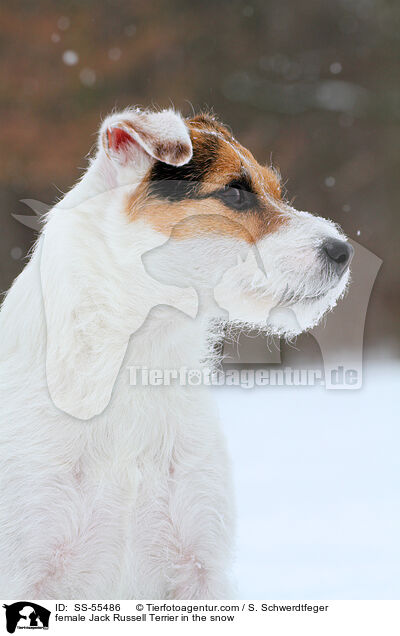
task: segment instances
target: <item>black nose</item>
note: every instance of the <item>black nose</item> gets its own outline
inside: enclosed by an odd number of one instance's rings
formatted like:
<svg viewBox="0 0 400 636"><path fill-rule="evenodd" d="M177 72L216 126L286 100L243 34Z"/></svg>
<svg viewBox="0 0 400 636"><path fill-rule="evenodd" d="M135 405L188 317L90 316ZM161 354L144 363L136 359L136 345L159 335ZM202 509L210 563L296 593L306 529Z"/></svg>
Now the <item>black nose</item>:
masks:
<svg viewBox="0 0 400 636"><path fill-rule="evenodd" d="M349 243L335 239L327 239L322 245L322 250L331 265L334 266L338 275L342 275L349 265L354 253L354 249Z"/></svg>

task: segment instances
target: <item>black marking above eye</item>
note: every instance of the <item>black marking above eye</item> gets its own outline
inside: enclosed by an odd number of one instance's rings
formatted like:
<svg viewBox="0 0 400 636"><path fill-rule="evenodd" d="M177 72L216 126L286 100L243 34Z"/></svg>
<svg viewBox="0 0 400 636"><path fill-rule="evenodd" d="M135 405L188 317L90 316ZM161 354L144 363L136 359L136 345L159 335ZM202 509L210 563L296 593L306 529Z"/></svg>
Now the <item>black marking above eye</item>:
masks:
<svg viewBox="0 0 400 636"><path fill-rule="evenodd" d="M149 194L164 199L174 202L190 199L199 198L198 193L202 184L206 179L209 173L212 172L213 166L218 154L219 142L217 137L210 134L204 133L197 143L193 145L193 158L187 163L178 167L167 164L161 161L156 161L150 172L148 180L148 186Z"/></svg>
<svg viewBox="0 0 400 636"><path fill-rule="evenodd" d="M248 189L248 185L240 181L232 181L221 189L212 195L215 196L225 204L229 208L239 211L247 211L253 208L257 207L257 198L254 192Z"/></svg>

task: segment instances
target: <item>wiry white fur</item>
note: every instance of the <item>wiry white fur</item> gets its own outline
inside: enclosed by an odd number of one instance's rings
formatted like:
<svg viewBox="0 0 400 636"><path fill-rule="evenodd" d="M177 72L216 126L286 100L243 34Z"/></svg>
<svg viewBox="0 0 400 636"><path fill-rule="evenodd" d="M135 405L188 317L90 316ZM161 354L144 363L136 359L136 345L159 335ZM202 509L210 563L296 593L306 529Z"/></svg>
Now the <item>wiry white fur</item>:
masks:
<svg viewBox="0 0 400 636"><path fill-rule="evenodd" d="M229 464L215 411L204 386L130 386L128 367L169 368L198 367L207 341L209 320L216 308L212 295L203 292L209 266L222 303L232 318L266 324L269 312L280 304L287 286L294 295L301 328L310 324L339 297L345 283L322 277L314 249L324 235L337 236L337 230L327 222L292 212L290 223L258 246L261 261L253 250L229 238L217 237L184 242L169 252L171 280L165 280L165 260L144 262L141 256L166 241L143 220L130 223L124 211L127 195L133 191L153 160L144 147L123 163L108 157L100 137L99 152L81 182L49 213L45 227L30 261L9 292L1 310L0 408L2 425L0 523L0 595L9 598L228 598L233 594L229 575L234 521ZM182 139L182 121L176 113L168 113L168 138ZM196 272L186 285L181 284L182 258L193 265ZM162 136L166 119L160 114L151 118L151 134ZM327 295L308 304L307 297L326 290ZM242 264L235 266L237 253L244 253ZM196 287L199 297L199 312L195 292L187 287Z"/></svg>
<svg viewBox="0 0 400 636"><path fill-rule="evenodd" d="M247 324L248 328L263 327L266 332L288 337L292 337L316 325L324 314L332 309L345 291L349 280L349 269L340 278L321 255L321 245L328 239L345 240L345 237L333 223L305 212L300 212L284 204L280 213L285 219L285 223L279 230L268 235L258 242L257 247L247 251L244 259L239 256L236 266L226 269L219 283L213 290L217 303L228 311L230 320Z"/></svg>
<svg viewBox="0 0 400 636"><path fill-rule="evenodd" d="M230 477L224 444L210 400L202 387L130 387L127 366L138 365L156 368L198 367L206 326L203 320L193 321L197 302L187 290L162 285L147 275L139 256L164 240L142 223L129 223L123 210L127 189L116 186L116 165L111 165L101 148L83 180L51 211L30 262L9 291L1 311L0 405L2 429L0 521L0 595L7 598L212 598L232 595L228 577L233 519ZM152 159L144 153L130 166L133 185ZM159 302L165 305L154 309L145 324L146 313ZM104 188L107 177L114 188ZM142 325L128 343L128 336Z"/></svg>

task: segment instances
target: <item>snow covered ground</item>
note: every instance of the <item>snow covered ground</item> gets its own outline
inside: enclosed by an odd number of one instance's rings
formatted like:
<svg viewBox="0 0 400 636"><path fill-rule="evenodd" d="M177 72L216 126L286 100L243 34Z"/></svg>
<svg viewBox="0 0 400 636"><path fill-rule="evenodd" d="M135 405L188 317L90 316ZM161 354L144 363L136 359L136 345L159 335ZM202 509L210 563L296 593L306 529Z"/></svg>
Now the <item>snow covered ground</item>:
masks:
<svg viewBox="0 0 400 636"><path fill-rule="evenodd" d="M218 403L233 462L237 504L238 532L236 573L240 598L271 599L400 599L400 420L399 415L400 365L364 369L364 386L359 390L328 391L321 387L258 387L248 390L237 387L216 387L213 391Z"/></svg>

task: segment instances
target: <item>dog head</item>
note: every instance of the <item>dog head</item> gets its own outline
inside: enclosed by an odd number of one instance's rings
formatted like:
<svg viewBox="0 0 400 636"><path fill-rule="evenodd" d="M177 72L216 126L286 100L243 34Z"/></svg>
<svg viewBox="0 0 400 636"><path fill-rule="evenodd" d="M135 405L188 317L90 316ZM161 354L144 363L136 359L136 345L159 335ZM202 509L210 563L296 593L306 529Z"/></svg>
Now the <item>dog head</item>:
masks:
<svg viewBox="0 0 400 636"><path fill-rule="evenodd" d="M48 334L47 355L47 375L50 392L56 405L70 413L86 419L102 411L107 404L124 355L129 335L140 327L152 307L158 303L179 306L177 288L211 289L214 302L204 309L211 314L217 305L228 311L229 319L263 327L274 333L294 335L316 324L324 313L333 307L346 288L352 249L339 229L330 221L294 209L283 199L279 175L275 170L261 165L214 117L202 115L185 120L174 111L150 112L129 110L107 117L100 130L97 155L80 183L50 212L42 242L41 275ZM157 247L153 258L147 259L145 254Z"/></svg>
<svg viewBox="0 0 400 636"><path fill-rule="evenodd" d="M315 325L324 313L333 307L346 288L353 249L337 226L332 222L305 212L297 211L283 199L279 174L274 169L260 165L249 151L245 148L214 117L202 115L185 121L192 148L192 154L184 143L178 145L180 163L157 157L148 168L140 183L127 197L124 211L131 223L142 220L155 232L170 238L169 248L159 258L159 273L171 272L174 281L213 287L216 303L228 310L230 319L266 327L272 332L293 335ZM107 130L108 138L122 134L118 126ZM128 135L124 149L128 156L131 142Z"/></svg>

